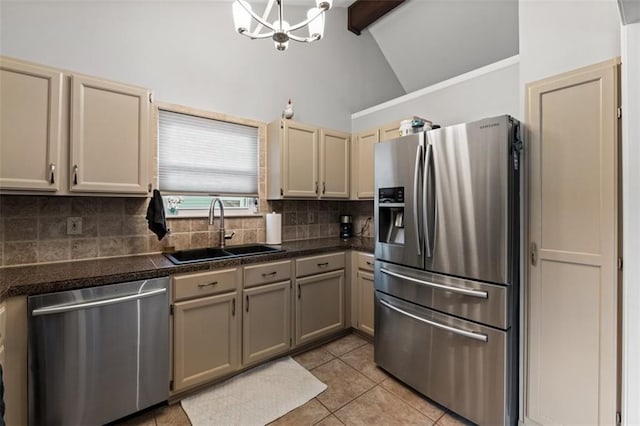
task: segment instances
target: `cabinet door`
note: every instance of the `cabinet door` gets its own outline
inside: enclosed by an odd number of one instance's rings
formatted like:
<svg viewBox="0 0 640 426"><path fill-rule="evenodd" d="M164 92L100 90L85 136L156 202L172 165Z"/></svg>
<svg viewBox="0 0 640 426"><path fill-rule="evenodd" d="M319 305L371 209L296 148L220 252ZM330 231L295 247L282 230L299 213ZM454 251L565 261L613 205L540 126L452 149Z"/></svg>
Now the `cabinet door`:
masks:
<svg viewBox="0 0 640 426"><path fill-rule="evenodd" d="M344 270L331 272L302 278L296 280L297 287L296 292L296 344L303 344L344 328Z"/></svg>
<svg viewBox="0 0 640 426"><path fill-rule="evenodd" d="M358 316L357 325L358 329L371 335L374 335L374 276L372 273L363 271L357 271L357 290Z"/></svg>
<svg viewBox="0 0 640 426"><path fill-rule="evenodd" d="M359 134L356 138L355 145L355 153L354 158L356 162L355 167L356 172L355 183L356 199L374 199L374 150L375 144L379 142L379 135L377 129L373 131Z"/></svg>
<svg viewBox="0 0 640 426"><path fill-rule="evenodd" d="M71 117L70 190L74 192L100 192L130 194L148 194L147 186L150 182L148 170L150 153L149 146L149 92L143 89L83 76L73 75L72 80L72 104Z"/></svg>
<svg viewBox="0 0 640 426"><path fill-rule="evenodd" d="M0 189L55 191L59 189L59 171L61 155L62 72L54 69L28 64L5 58L0 58Z"/></svg>
<svg viewBox="0 0 640 426"><path fill-rule="evenodd" d="M321 185L320 196L327 198L349 198L349 168L350 135L346 133L322 129L321 132L320 155Z"/></svg>
<svg viewBox="0 0 640 426"><path fill-rule="evenodd" d="M530 255L528 265L527 332L525 415L528 420L540 424L614 424L618 403L618 280L618 121L616 117L618 102L618 67L616 61L610 61L527 85L527 149L530 154L529 227Z"/></svg>
<svg viewBox="0 0 640 426"><path fill-rule="evenodd" d="M291 280L244 290L243 349L243 365L251 364L286 351L291 347L291 300L290 296Z"/></svg>
<svg viewBox="0 0 640 426"><path fill-rule="evenodd" d="M174 383L173 390L177 391L207 382L211 380L234 371L239 367L239 312L236 312L236 293L215 296L174 303Z"/></svg>
<svg viewBox="0 0 640 426"><path fill-rule="evenodd" d="M293 197L317 197L319 189L318 172L318 129L310 126L299 123L284 121L282 172L283 176L283 195Z"/></svg>
<svg viewBox="0 0 640 426"><path fill-rule="evenodd" d="M392 139L400 137L400 132L399 130L400 126L400 122L398 121L396 122L390 123L380 128L380 142L386 141Z"/></svg>

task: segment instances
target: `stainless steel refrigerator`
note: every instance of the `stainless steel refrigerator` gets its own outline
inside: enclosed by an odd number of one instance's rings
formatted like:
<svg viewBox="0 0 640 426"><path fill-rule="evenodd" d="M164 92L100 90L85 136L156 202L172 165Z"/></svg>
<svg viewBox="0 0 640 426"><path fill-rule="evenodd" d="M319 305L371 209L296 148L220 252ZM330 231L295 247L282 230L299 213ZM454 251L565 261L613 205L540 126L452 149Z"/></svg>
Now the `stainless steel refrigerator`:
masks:
<svg viewBox="0 0 640 426"><path fill-rule="evenodd" d="M375 362L385 370L433 400L477 424L489 425L516 424L518 416L518 314L520 230L520 158L522 146L518 121L506 115L410 135L375 145L375 220L376 234L375 257Z"/></svg>

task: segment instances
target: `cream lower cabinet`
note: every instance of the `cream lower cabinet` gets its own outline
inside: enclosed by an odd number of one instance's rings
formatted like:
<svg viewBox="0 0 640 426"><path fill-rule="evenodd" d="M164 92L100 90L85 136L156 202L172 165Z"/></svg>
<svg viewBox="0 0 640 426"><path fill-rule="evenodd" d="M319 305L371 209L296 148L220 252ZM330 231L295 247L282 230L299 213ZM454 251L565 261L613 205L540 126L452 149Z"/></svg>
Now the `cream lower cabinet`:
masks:
<svg viewBox="0 0 640 426"><path fill-rule="evenodd" d="M291 348L292 340L291 327L291 312L292 308L291 293L292 284L291 278L292 261L285 260L248 266L244 267L243 314L242 359L243 365L249 365L272 357L287 351Z"/></svg>
<svg viewBox="0 0 640 426"><path fill-rule="evenodd" d="M295 345L303 344L345 328L344 301L345 269L344 271L345 257L344 252L314 256L298 259L296 261L295 304Z"/></svg>
<svg viewBox="0 0 640 426"><path fill-rule="evenodd" d="M356 260L356 279L355 286L351 286L355 290L354 301L356 304L356 328L370 335L374 335L374 292L375 294L373 267L374 263L374 259L373 255L364 253L354 253Z"/></svg>
<svg viewBox="0 0 640 426"><path fill-rule="evenodd" d="M180 391L212 380L235 371L240 367L240 355L241 305L236 288L238 281L237 269L180 275L173 278L173 298L181 301L173 302L173 379L172 392Z"/></svg>
<svg viewBox="0 0 640 426"><path fill-rule="evenodd" d="M348 199L350 190L350 134L321 128L302 123L281 119L268 124L267 153L267 198L272 199L295 198L317 198Z"/></svg>
<svg viewBox="0 0 640 426"><path fill-rule="evenodd" d="M282 353L290 349L291 345L291 280L276 283L243 290L244 311L243 320L243 365L255 363Z"/></svg>

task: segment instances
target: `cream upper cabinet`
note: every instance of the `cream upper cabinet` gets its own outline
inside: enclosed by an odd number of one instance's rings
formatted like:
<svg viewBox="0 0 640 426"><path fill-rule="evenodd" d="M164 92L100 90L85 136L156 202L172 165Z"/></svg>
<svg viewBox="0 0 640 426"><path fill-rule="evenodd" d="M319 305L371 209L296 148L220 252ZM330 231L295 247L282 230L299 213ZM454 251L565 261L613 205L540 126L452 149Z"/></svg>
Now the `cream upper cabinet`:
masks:
<svg viewBox="0 0 640 426"><path fill-rule="evenodd" d="M400 137L400 121L395 121L385 125L358 133L354 137L351 170L352 168L352 184L351 199L373 199L375 195L374 192L374 175L375 144Z"/></svg>
<svg viewBox="0 0 640 426"><path fill-rule="evenodd" d="M70 189L74 192L95 192L144 194L148 193L149 175L149 121L150 107L149 92L144 89L85 76L73 75L71 87L71 116Z"/></svg>
<svg viewBox="0 0 640 426"><path fill-rule="evenodd" d="M267 199L298 198L349 198L349 134L321 128L289 120L281 119L268 124L267 157Z"/></svg>
<svg viewBox="0 0 640 426"><path fill-rule="evenodd" d="M381 142L389 140L400 137L400 121L396 121L388 124L379 128L379 138Z"/></svg>
<svg viewBox="0 0 640 426"><path fill-rule="evenodd" d="M529 251L526 313L525 424L615 424L620 386L619 373L619 274L617 266L619 246L619 195L618 94L618 61L613 60L528 84L526 88L526 118L529 159Z"/></svg>
<svg viewBox="0 0 640 426"><path fill-rule="evenodd" d="M0 57L0 163L0 191L7 193L34 193L64 195L99 195L106 194L132 196L148 196L155 173L152 169L153 145L150 139L150 92L145 89L8 58Z"/></svg>
<svg viewBox="0 0 640 426"><path fill-rule="evenodd" d="M319 196L329 198L349 198L350 142L350 135L347 133L323 129L320 130L320 163L321 177L320 179L322 187Z"/></svg>
<svg viewBox="0 0 640 426"><path fill-rule="evenodd" d="M374 199L374 152L375 144L379 142L379 129L373 129L373 130L357 134L354 138L352 173L353 171L353 189L352 194L355 199Z"/></svg>
<svg viewBox="0 0 640 426"><path fill-rule="evenodd" d="M62 114L63 102L62 88L63 73L58 70L0 57L0 189L50 191L58 191L60 187Z"/></svg>

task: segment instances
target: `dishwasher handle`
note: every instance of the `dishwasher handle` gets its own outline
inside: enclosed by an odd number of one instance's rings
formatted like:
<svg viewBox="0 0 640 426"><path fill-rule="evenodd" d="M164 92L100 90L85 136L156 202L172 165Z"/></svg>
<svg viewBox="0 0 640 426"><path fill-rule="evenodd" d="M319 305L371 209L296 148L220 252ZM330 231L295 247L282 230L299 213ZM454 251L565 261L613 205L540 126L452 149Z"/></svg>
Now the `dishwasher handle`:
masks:
<svg viewBox="0 0 640 426"><path fill-rule="evenodd" d="M162 294L167 292L167 288L162 288L146 292L133 294L125 296L101 300L70 305L47 307L32 310L32 316L38 316L52 314L63 313L78 310L104 306L140 299Z"/></svg>

